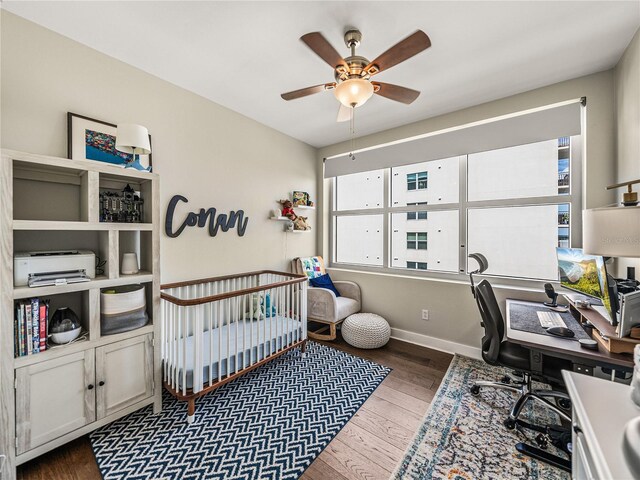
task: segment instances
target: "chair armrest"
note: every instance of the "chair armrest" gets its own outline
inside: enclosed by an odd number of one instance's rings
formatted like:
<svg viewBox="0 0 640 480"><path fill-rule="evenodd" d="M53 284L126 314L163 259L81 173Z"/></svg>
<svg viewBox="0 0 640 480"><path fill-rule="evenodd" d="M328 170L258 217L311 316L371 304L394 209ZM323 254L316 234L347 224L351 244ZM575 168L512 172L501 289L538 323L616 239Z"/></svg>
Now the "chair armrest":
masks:
<svg viewBox="0 0 640 480"><path fill-rule="evenodd" d="M326 322L335 322L337 319L337 305L335 293L330 290L323 288L308 287L307 292L307 300L308 306L307 313L309 320L316 320Z"/></svg>
<svg viewBox="0 0 640 480"><path fill-rule="evenodd" d="M333 281L334 285L341 295L354 300L361 304L361 291L359 285L353 282L349 281Z"/></svg>

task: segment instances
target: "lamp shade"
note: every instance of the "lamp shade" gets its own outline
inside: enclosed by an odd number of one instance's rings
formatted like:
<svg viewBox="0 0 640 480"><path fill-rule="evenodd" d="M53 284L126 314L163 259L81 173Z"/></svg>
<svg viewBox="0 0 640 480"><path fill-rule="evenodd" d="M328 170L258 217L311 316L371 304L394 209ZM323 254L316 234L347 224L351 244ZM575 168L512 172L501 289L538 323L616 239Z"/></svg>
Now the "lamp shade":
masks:
<svg viewBox="0 0 640 480"><path fill-rule="evenodd" d="M120 151L131 154L147 155L151 153L151 149L148 131L144 126L133 124L117 124L116 143L115 148Z"/></svg>
<svg viewBox="0 0 640 480"><path fill-rule="evenodd" d="M640 257L640 206L634 207L617 207L583 210L583 247L584 253L611 257Z"/></svg>
<svg viewBox="0 0 640 480"><path fill-rule="evenodd" d="M372 95L374 91L374 87L369 81L361 79L348 79L338 84L334 90L334 95L345 107L354 108L364 104Z"/></svg>

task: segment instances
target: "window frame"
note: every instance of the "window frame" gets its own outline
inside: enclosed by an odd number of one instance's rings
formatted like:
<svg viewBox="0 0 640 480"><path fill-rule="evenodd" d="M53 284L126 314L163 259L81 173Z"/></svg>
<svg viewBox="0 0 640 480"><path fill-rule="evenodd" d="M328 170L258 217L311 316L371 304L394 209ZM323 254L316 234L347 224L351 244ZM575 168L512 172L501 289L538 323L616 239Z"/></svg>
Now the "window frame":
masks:
<svg viewBox="0 0 640 480"><path fill-rule="evenodd" d="M406 173L406 179L407 191L411 191L428 190L428 171L420 171L422 172ZM410 188L409 185L412 183L416 184L414 188ZM414 176L416 180L409 180L409 176ZM421 182L425 182L425 184L422 188L420 185ZM422 181L420 178L421 175L424 175L424 179Z"/></svg>
<svg viewBox="0 0 640 480"><path fill-rule="evenodd" d="M569 165L569 174L570 188L568 194L559 194L548 196L493 200L468 201L467 179L468 171L467 166L468 154L458 156L459 168L459 203L408 205L395 207L391 206L391 167L384 169L383 188L383 204L381 208L336 211L336 177L331 178L329 184L329 268L341 269L428 279L468 284L467 255L474 252L467 252L468 237L467 226L469 210L478 208L532 206L569 204L569 246L577 247L582 245L582 212L583 196L582 183L584 163L583 146L587 136L583 131L582 135L570 136ZM459 214L459 224L458 271L416 270L392 266L391 244L392 222L392 214L424 211L429 212L446 211L455 209ZM383 258L382 266L371 266L335 261L336 229L336 218L345 215L374 215L383 214ZM539 288L541 284L550 281L545 279L484 274L483 276L500 279L503 285L521 288Z"/></svg>

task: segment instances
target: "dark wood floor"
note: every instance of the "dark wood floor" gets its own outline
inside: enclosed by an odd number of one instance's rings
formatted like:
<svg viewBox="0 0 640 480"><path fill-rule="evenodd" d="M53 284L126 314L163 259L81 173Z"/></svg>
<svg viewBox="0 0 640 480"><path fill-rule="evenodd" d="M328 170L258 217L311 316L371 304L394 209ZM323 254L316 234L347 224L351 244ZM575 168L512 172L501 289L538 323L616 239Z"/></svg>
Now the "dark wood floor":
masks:
<svg viewBox="0 0 640 480"><path fill-rule="evenodd" d="M357 350L340 339L326 344L353 354L393 368L393 370L354 416L300 478L307 480L368 480L387 479L398 463L419 425L452 359L451 355L391 339L384 348L373 350ZM18 480L89 480L101 478L88 438L85 436L48 453L18 468Z"/></svg>

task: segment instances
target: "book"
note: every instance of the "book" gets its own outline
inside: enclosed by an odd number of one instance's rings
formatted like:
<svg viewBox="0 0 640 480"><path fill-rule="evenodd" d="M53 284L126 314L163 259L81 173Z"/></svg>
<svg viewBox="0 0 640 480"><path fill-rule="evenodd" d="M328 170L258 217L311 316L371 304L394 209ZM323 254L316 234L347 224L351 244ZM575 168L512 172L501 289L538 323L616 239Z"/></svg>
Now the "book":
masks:
<svg viewBox="0 0 640 480"><path fill-rule="evenodd" d="M45 300L40 302L39 311L39 330L40 350L41 352L46 350L47 344L47 338L48 316L48 301Z"/></svg>
<svg viewBox="0 0 640 480"><path fill-rule="evenodd" d="M26 354L28 355L32 354L33 346L33 342L32 338L33 336L31 308L31 303L27 301L24 305L25 313L24 329L26 333Z"/></svg>
<svg viewBox="0 0 640 480"><path fill-rule="evenodd" d="M20 357L20 335L19 326L20 322L19 321L19 304L15 304L14 325L14 357Z"/></svg>
<svg viewBox="0 0 640 480"><path fill-rule="evenodd" d="M32 344L32 353L39 353L40 343L39 334L40 330L39 313L39 298L33 298L29 301L31 302L31 310Z"/></svg>

